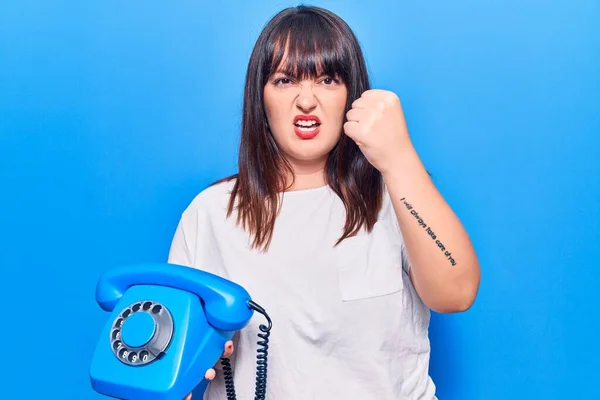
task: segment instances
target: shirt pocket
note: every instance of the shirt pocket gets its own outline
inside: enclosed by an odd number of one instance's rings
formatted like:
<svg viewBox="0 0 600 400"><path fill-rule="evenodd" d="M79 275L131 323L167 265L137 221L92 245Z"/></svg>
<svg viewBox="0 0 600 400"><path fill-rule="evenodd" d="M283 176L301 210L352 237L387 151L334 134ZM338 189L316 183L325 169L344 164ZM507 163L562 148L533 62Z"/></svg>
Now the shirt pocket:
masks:
<svg viewBox="0 0 600 400"><path fill-rule="evenodd" d="M345 239L336 248L335 256L338 275L338 283L342 301L350 301L370 298L392 294L401 291L403 287L402 248L401 242L394 233L393 227L388 220L380 220L375 224L372 232L361 231L356 236Z"/></svg>

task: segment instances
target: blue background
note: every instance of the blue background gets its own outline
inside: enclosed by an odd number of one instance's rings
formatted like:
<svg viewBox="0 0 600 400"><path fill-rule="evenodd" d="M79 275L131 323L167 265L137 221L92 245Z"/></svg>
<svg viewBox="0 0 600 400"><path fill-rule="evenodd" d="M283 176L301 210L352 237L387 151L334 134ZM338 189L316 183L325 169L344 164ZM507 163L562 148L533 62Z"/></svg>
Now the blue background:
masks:
<svg viewBox="0 0 600 400"><path fill-rule="evenodd" d="M0 4L0 299L4 307L0 332L4 369L0 383L0 398L95 399L87 378L90 358L106 318L93 299L96 279L107 268L122 264L164 260L181 211L207 183L235 170L245 68L256 37L267 20L284 6L298 4L284 1L11 1ZM600 365L598 333L600 226L600 1L375 1L317 1L343 17L353 27L363 46L375 87L396 91L403 101L413 141L436 184L468 229L482 263L482 284L476 304L465 314L432 315L431 336L433 351L431 369L440 400L571 399L593 397Z"/></svg>

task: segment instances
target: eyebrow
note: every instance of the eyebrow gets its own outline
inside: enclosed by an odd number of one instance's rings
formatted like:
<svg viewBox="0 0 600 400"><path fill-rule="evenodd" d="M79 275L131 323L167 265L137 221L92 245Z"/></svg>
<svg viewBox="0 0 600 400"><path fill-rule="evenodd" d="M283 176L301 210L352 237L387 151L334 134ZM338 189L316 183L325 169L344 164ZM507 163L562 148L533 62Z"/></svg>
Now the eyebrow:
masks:
<svg viewBox="0 0 600 400"><path fill-rule="evenodd" d="M296 78L298 77L297 75L292 73L290 74L286 73L284 70L278 69L271 74L271 76L275 76L275 75L279 74L290 77ZM322 73L316 75L315 78L317 78L323 76L328 76L337 77L338 75L337 73L329 74L323 71Z"/></svg>

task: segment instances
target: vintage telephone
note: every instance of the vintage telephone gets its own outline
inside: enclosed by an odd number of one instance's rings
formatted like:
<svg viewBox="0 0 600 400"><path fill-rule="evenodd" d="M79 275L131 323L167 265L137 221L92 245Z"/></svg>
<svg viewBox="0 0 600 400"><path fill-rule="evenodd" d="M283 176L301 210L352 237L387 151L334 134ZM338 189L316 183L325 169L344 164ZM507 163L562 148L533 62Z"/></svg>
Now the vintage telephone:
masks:
<svg viewBox="0 0 600 400"><path fill-rule="evenodd" d="M174 264L158 263L127 266L109 270L98 280L96 288L96 301L103 310L111 312L109 320L104 328L94 353L90 369L91 386L97 392L107 396L120 399L169 400L181 400L194 390L204 392L209 381L204 379L205 370L214 367L219 360L223 363L228 399L235 400L235 391L229 359L221 359L225 343L232 338L235 332L246 327L255 310L264 315L268 322L268 326L260 325L260 338L257 358L256 399L265 399L268 341L272 324L264 309L253 301L245 289L233 282L201 270Z"/></svg>

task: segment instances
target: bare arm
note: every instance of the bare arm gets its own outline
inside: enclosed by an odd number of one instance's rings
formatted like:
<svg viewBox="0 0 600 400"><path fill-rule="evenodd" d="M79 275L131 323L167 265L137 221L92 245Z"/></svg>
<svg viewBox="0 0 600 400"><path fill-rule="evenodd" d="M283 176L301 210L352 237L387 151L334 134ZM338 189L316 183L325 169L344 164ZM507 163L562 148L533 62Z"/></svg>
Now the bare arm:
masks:
<svg viewBox="0 0 600 400"><path fill-rule="evenodd" d="M354 101L351 108L346 114L347 120L344 124L344 133L354 140L370 163L381 172L389 192L406 248L406 252L411 264L410 275L415 288L423 301L432 310L447 313L467 310L474 302L480 279L480 272L477 258L466 232L457 217L435 187L419 158L411 142L400 100L396 94L388 90L373 89L363 92L360 98Z"/></svg>
<svg viewBox="0 0 600 400"><path fill-rule="evenodd" d="M458 218L435 187L414 149L410 146L397 156L398 164L383 174L405 243L407 255L411 263L410 276L416 290L426 305L433 310L442 313L462 312L468 309L474 303L480 280L480 269L476 254L467 233Z"/></svg>

